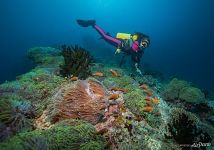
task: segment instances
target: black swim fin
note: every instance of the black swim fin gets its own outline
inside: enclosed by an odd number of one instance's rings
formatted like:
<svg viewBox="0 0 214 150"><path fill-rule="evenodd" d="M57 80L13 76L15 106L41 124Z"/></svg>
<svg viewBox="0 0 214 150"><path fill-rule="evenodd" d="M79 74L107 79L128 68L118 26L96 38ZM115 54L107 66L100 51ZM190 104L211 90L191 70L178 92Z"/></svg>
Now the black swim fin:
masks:
<svg viewBox="0 0 214 150"><path fill-rule="evenodd" d="M82 20L78 19L76 20L79 25L83 27L85 27L94 26L96 22L95 20Z"/></svg>

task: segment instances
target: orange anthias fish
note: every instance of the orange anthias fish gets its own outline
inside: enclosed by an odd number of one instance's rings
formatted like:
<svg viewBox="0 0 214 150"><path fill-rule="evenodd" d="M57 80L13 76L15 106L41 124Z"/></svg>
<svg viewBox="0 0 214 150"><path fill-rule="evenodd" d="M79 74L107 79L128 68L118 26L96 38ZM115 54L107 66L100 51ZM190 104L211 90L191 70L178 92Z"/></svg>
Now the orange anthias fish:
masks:
<svg viewBox="0 0 214 150"><path fill-rule="evenodd" d="M78 77L76 76L71 75L70 80L73 81L77 81L78 79Z"/></svg>
<svg viewBox="0 0 214 150"><path fill-rule="evenodd" d="M147 101L146 104L146 106L151 107L152 107L152 102L151 101Z"/></svg>
<svg viewBox="0 0 214 150"><path fill-rule="evenodd" d="M113 93L115 94L110 95L108 99L111 100L115 100L119 98L119 94Z"/></svg>
<svg viewBox="0 0 214 150"><path fill-rule="evenodd" d="M140 85L140 89L141 88L145 90L149 89L147 88L149 87L145 84L141 84L143 85Z"/></svg>
<svg viewBox="0 0 214 150"><path fill-rule="evenodd" d="M93 74L93 76L102 77L105 75L101 72L97 72Z"/></svg>
<svg viewBox="0 0 214 150"><path fill-rule="evenodd" d="M156 116L161 116L161 113L160 112L156 112L155 115Z"/></svg>
<svg viewBox="0 0 214 150"><path fill-rule="evenodd" d="M145 112L152 112L153 111L153 107L146 107L142 110Z"/></svg>
<svg viewBox="0 0 214 150"><path fill-rule="evenodd" d="M151 97L147 97L143 100L150 101L153 99Z"/></svg>
<svg viewBox="0 0 214 150"><path fill-rule="evenodd" d="M151 90L147 89L143 91L145 92L147 96L152 96L153 94Z"/></svg>
<svg viewBox="0 0 214 150"><path fill-rule="evenodd" d="M115 77L119 77L121 76L117 73L119 72L114 71L116 70L110 69L110 72L113 74L111 75Z"/></svg>
<svg viewBox="0 0 214 150"><path fill-rule="evenodd" d="M127 89L117 88L118 87L114 87L110 89L112 90L110 91L120 91L124 93L127 93Z"/></svg>

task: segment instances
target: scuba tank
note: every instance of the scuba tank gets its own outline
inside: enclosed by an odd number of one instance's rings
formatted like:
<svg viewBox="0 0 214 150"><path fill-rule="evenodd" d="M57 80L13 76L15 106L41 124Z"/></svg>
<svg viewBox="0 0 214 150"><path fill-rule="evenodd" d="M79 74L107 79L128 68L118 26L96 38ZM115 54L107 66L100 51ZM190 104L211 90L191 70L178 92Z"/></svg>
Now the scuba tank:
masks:
<svg viewBox="0 0 214 150"><path fill-rule="evenodd" d="M124 40L126 40L131 38L131 34L125 33L117 33L116 38Z"/></svg>
<svg viewBox="0 0 214 150"><path fill-rule="evenodd" d="M132 43L131 36L132 38L132 35L127 33L117 33L116 36L116 38L122 40L121 44L117 46L119 47L117 48L115 54L118 53L122 52L121 51L121 48L125 48L126 49L130 47L131 47Z"/></svg>

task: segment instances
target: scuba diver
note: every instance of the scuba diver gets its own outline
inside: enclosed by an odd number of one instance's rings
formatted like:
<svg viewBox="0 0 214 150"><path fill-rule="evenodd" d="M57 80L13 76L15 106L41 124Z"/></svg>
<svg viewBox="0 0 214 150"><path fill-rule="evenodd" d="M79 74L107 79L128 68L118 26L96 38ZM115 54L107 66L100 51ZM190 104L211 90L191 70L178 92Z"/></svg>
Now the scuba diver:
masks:
<svg viewBox="0 0 214 150"><path fill-rule="evenodd" d="M109 43L117 48L115 52L115 54L123 52L124 54L120 62L120 67L124 62L125 56L130 55L132 60L134 64L134 67L139 74L142 75L142 73L140 69L139 68L140 64L140 60L144 52L144 49L149 46L150 42L149 36L139 32L133 33L135 34L117 33L116 38L112 37L109 33L105 33L105 31L103 30L97 25L95 20L79 20L78 18L77 22L80 26L84 27L88 27L90 26L94 28L102 37L103 39Z"/></svg>

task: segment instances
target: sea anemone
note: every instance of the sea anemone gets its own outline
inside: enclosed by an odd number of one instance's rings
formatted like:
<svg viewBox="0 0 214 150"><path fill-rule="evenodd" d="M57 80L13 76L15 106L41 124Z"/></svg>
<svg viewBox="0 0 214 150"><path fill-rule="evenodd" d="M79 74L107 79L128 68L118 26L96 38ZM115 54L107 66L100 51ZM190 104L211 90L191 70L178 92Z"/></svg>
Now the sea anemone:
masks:
<svg viewBox="0 0 214 150"><path fill-rule="evenodd" d="M10 102L9 101L5 99L1 99L0 102L0 122L5 123L3 124L7 124L11 121L11 117L12 118L14 114L13 107L12 107Z"/></svg>
<svg viewBox="0 0 214 150"><path fill-rule="evenodd" d="M162 90L161 94L165 100L184 100L186 102L193 103L197 103L204 102L205 98L205 96L203 92L199 89L190 85L189 83L183 80L179 80L175 78L174 79L170 81L170 83L166 85L164 89Z"/></svg>
<svg viewBox="0 0 214 150"><path fill-rule="evenodd" d="M3 143L0 144L1 149L15 149L19 150L26 149L32 150L36 149L41 150L52 149L57 150L55 149L72 150L77 150L81 148L92 148L93 145L95 145L101 149L104 149L105 144L105 140L100 135L96 135L96 132L94 127L90 124L82 122L77 122L79 123L73 126L65 125L57 125L47 130L36 130L29 132L21 133L9 139Z"/></svg>
<svg viewBox="0 0 214 150"><path fill-rule="evenodd" d="M41 117L36 120L36 124L39 128L43 128L39 125L51 124L67 119L81 119L89 122L93 124L96 124L100 119L100 118L104 112L103 111L103 105L105 105L103 101L103 99L105 96L105 89L97 80L89 79L84 81L80 80L79 80L74 83L67 83L69 84L63 86L50 100L50 104L48 105L46 110ZM46 123L49 122L51 123Z"/></svg>
<svg viewBox="0 0 214 150"><path fill-rule="evenodd" d="M32 124L31 119L28 119L26 115L28 113L21 110L21 106L19 109L18 105L16 108L13 104L12 101L10 101L6 99L2 99L0 102L0 123L2 123L6 126L7 130L8 130L14 133L14 134L16 133L24 130L28 130L32 128ZM29 114L27 115L32 115L30 114ZM27 116L29 117L31 116Z"/></svg>
<svg viewBox="0 0 214 150"><path fill-rule="evenodd" d="M178 144L191 144L200 142L205 143L210 143L212 140L209 134L201 129L198 125L197 126L199 120L197 118L195 115L182 109L178 108L173 108L171 111L171 119L168 124L167 126L169 133L170 134L165 136L165 137L174 139Z"/></svg>

